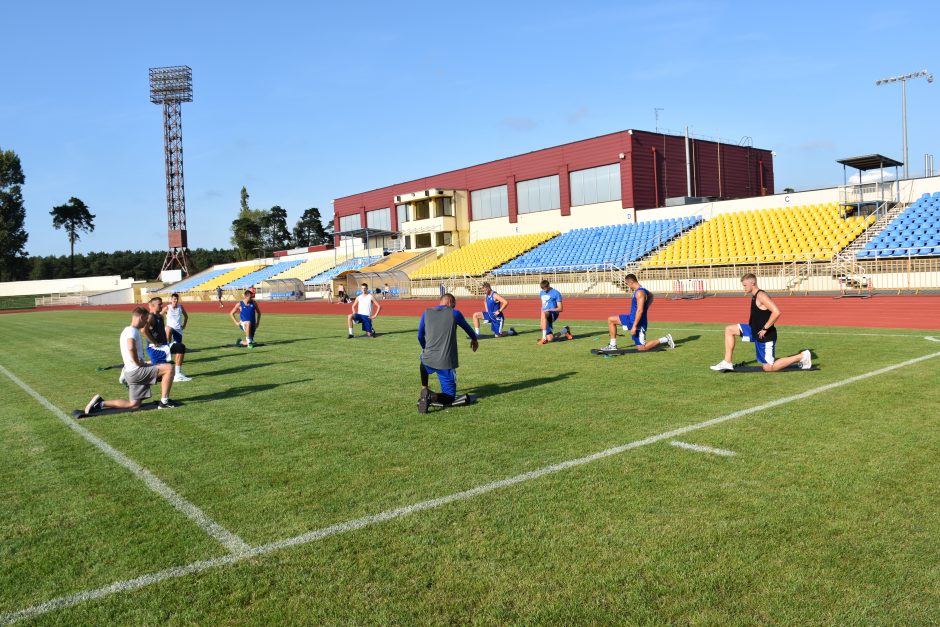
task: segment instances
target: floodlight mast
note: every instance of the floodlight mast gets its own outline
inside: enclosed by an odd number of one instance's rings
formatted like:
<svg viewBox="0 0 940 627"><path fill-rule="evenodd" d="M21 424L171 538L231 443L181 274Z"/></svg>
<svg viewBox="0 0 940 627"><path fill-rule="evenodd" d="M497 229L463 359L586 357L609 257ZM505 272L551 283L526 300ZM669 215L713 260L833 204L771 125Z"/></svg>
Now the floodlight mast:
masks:
<svg viewBox="0 0 940 627"><path fill-rule="evenodd" d="M876 86L898 82L902 84L902 141L904 176L905 179L909 178L909 166L907 122L906 105L906 85L907 81L916 79L922 77L926 78L928 83L932 83L935 76L926 70L922 70L912 73L876 80Z"/></svg>
<svg viewBox="0 0 940 627"><path fill-rule="evenodd" d="M168 235L168 251L162 270L181 269L184 275L189 275L191 265L189 256L186 221L183 167L183 153L181 111L181 103L193 101L192 70L187 66L149 68L150 86L150 99L152 103L162 105L163 109Z"/></svg>

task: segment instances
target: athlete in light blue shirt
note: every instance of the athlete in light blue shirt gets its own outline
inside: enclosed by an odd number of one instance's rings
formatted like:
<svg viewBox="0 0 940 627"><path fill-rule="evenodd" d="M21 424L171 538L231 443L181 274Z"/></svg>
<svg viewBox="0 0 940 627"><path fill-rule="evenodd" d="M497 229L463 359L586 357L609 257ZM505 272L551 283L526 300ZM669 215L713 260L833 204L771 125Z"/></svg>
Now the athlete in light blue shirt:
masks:
<svg viewBox="0 0 940 627"><path fill-rule="evenodd" d="M541 302L541 317L540 324L542 331L542 337L537 343L541 345L554 341L556 339L553 330L553 322L557 320L563 310L562 295L550 285L549 281L543 279L540 283L541 290L540 294ZM574 339L567 325L562 329L562 333L566 339Z"/></svg>
<svg viewBox="0 0 940 627"><path fill-rule="evenodd" d="M674 349L675 344L670 333L658 339L647 341L646 336L648 321L648 314L654 299L653 294L639 284L637 277L632 273L625 276L625 283L633 292L630 313L617 316L609 316L608 321L610 340L608 345L600 351L605 352L611 352L618 351L617 342L617 325L620 324L624 330L630 335L638 351L646 351L664 345Z"/></svg>
<svg viewBox="0 0 940 627"><path fill-rule="evenodd" d="M480 324L481 320L489 323L495 337L511 336L517 334L513 328L503 331L506 322L504 312L509 305L508 300L493 290L489 282L483 282L482 287L484 294L484 311L473 313L474 330L478 337L480 334Z"/></svg>

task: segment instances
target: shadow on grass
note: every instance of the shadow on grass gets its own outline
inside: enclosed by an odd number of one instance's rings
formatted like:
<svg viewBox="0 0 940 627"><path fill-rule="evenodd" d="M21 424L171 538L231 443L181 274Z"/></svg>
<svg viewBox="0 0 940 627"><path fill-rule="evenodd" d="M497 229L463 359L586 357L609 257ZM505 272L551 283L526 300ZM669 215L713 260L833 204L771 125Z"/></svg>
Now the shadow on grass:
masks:
<svg viewBox="0 0 940 627"><path fill-rule="evenodd" d="M692 335L684 338L678 339L674 339L675 346L679 346L683 344L695 341L700 339L702 337L699 335Z"/></svg>
<svg viewBox="0 0 940 627"><path fill-rule="evenodd" d="M551 377L542 377L513 382L506 384L500 384L496 383L477 386L467 392L477 397L487 397L500 395L534 387L558 382L569 378L578 373L573 371L559 374Z"/></svg>
<svg viewBox="0 0 940 627"><path fill-rule="evenodd" d="M186 404L196 404L245 396L274 389L285 386L313 381L313 379L304 379L279 383L272 383L252 385L238 386L216 392L188 397L184 397Z"/></svg>
<svg viewBox="0 0 940 627"><path fill-rule="evenodd" d="M241 374L249 370L275 365L295 363L301 360L290 360L284 361L242 364L235 367L200 373L196 375L200 378L207 377L221 376L235 374Z"/></svg>

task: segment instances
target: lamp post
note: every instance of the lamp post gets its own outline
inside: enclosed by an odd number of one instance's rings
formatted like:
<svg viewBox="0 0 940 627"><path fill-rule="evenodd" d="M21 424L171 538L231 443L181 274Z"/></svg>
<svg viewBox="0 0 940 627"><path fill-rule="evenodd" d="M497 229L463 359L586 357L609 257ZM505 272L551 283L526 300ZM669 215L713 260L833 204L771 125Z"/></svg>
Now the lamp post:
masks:
<svg viewBox="0 0 940 627"><path fill-rule="evenodd" d="M907 122L906 107L906 83L907 81L922 77L926 78L928 83L932 83L934 79L934 75L925 70L921 70L913 73L876 80L876 86L897 82L901 82L902 86L902 140L904 164L904 178L909 179Z"/></svg>

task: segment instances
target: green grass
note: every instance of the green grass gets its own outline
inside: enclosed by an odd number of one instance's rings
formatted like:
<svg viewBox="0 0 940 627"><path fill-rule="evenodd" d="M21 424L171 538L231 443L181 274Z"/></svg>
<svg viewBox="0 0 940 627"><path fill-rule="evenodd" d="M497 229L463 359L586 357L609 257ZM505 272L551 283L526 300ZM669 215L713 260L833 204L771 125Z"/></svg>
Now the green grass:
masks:
<svg viewBox="0 0 940 627"><path fill-rule="evenodd" d="M59 624L270 623L889 623L940 623L940 522L935 460L940 459L938 358L685 435L681 440L733 450L736 457L719 458L658 443L519 485L330 538L41 615L34 622ZM531 321L514 321L522 336L483 342L475 355L461 342L460 390L480 394L479 404L420 416L415 412L418 384L415 319L379 318L380 339L347 341L342 317L266 315L253 351L233 347L238 331L223 314L192 314L185 371L195 379L172 390L181 409L92 417L81 424L144 466L248 544L259 545L348 520L448 494L743 409L940 350L915 331L863 330L784 327L779 355L810 346L818 353L818 372L717 375L706 368L721 358L721 334L717 325L657 325L649 335L672 328L677 350L604 359L587 352L606 341L600 323L574 323L579 340L541 347ZM130 474L80 438L6 377L0 378L0 614L157 570L225 554L223 549ZM118 336L128 314L87 311L13 314L0 317L1 364L64 411L82 406L94 392L122 398L117 369L95 371L119 361ZM744 345L735 358L753 360L753 351Z"/></svg>
<svg viewBox="0 0 940 627"><path fill-rule="evenodd" d="M0 310L29 309L35 309L35 300L41 296L35 295L25 295L23 296L6 296L0 297Z"/></svg>

